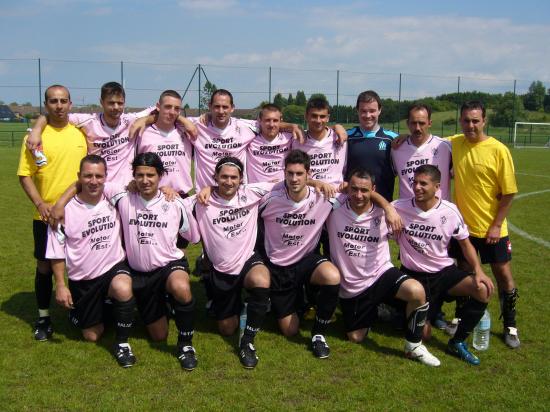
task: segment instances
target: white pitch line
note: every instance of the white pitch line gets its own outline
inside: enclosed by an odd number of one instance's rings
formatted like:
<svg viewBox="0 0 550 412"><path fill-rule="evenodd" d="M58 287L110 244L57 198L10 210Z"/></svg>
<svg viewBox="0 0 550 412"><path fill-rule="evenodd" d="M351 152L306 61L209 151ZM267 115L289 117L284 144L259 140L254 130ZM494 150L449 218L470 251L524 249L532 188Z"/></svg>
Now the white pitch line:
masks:
<svg viewBox="0 0 550 412"><path fill-rule="evenodd" d="M516 172L517 175L529 176L536 177L550 178L550 175L546 175L532 174L526 173Z"/></svg>
<svg viewBox="0 0 550 412"><path fill-rule="evenodd" d="M508 220L508 226L511 231L525 238L541 245L549 249L550 249L550 242L532 235L526 232L514 225ZM515 196L515 200L531 196L545 193L550 192L550 189L546 189L546 190L524 193ZM543 177L550 177L550 176L540 176Z"/></svg>

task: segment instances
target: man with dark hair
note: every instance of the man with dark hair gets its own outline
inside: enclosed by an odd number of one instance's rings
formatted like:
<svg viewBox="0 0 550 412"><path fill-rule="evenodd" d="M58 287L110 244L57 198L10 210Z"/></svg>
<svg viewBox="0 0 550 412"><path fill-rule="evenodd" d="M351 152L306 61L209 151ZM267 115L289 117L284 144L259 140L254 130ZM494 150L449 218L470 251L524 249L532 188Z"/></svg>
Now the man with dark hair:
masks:
<svg viewBox="0 0 550 412"><path fill-rule="evenodd" d="M494 138L485 134L486 114L485 106L480 101L469 101L462 104L460 119L463 134L451 137L454 178L455 201L464 218L469 230L471 242L481 258L483 264L489 263L496 279L499 291L504 330L504 342L511 348L519 348L520 342L516 322L516 301L518 297L518 291L512 275L511 264L511 243L508 233L506 218L510 210L513 198L517 191L513 162L510 152L506 146ZM456 257L467 267L458 249L454 247Z"/></svg>
<svg viewBox="0 0 550 412"><path fill-rule="evenodd" d="M125 92L123 86L116 82L107 82L101 88L100 101L103 111L102 113L69 113L69 122L74 125L85 133L88 145L88 153L100 155L106 160L108 172L107 183L112 181L118 184L127 184L132 178L131 162L135 154L135 141L130 134L130 127L136 119L147 116L154 111L154 106L137 113L124 113L125 105ZM28 148L33 149L40 144L41 134L47 121L46 116L40 116L33 127L28 143ZM178 118L189 133L196 133L194 126L189 122L184 122L184 118Z"/></svg>
<svg viewBox="0 0 550 412"><path fill-rule="evenodd" d="M268 307L269 297L270 274L261 257L255 250L257 230L258 207L261 200L273 187L273 183L261 183L241 185L245 171L242 162L234 157L224 157L216 164L215 173L216 186L212 188L212 194L207 205L197 202L195 206L195 217L198 223L205 251L212 265L212 272L205 281L209 283L214 310L220 333L225 336L234 335L239 323L238 314L242 311L241 293L244 288L247 292L246 325L239 346L239 358L244 368L254 368L258 362L254 341L255 336L261 327Z"/></svg>
<svg viewBox="0 0 550 412"><path fill-rule="evenodd" d="M78 176L78 184L81 190L65 205L64 222L55 232L50 226L48 230L48 242L46 258L50 259L56 280L56 299L59 304L70 311L70 321L82 330L83 337L88 341L97 342L104 332L103 320L105 301L107 297L113 300L113 315L115 322L115 341L113 353L118 363L123 367L131 367L136 361L128 340L133 321L135 302L133 297L130 270L125 262L126 255L122 246L120 221L116 209L108 202L103 193L106 176L106 161L98 155L88 155L81 160ZM69 288L63 279L67 267Z"/></svg>
<svg viewBox="0 0 550 412"><path fill-rule="evenodd" d="M442 301L458 300L457 315L461 320L453 337L448 342L447 351L472 365L478 365L481 361L467 349L466 339L483 315L494 288L491 280L484 273L477 257L476 252L469 239L468 229L455 205L436 196L440 184L441 174L438 168L432 165L421 165L416 169L413 182L414 198L401 199L393 202L404 222L404 230L395 237L400 247L401 271L423 283L430 305L428 319L433 319ZM471 273L458 268L448 254L448 248L452 238L457 241L466 260L472 269ZM463 297L467 299L457 299Z"/></svg>
<svg viewBox="0 0 550 412"><path fill-rule="evenodd" d="M194 312L194 301L191 291L189 277L189 266L183 252L175 246L178 233L195 243L199 240L198 228L193 224L194 220L190 218L189 205L179 198L169 203L159 191L159 183L162 176L166 172L161 159L157 154L148 152L138 154L132 164L134 178L138 193L110 190L109 197L120 213L128 261L132 272L133 291L137 302L137 307L151 337L155 341L165 341L168 335L168 325L166 313L166 298L170 303L178 332L176 355L183 369L192 371L197 365L195 350L192 344Z"/></svg>
<svg viewBox="0 0 550 412"><path fill-rule="evenodd" d="M331 209L330 203L322 196L306 185L310 167L310 160L307 154L299 150L292 150L285 159L285 186L274 190L262 200L260 215L265 226L265 250L268 268L271 274L271 298L272 310L277 317L280 330L286 337L298 334L299 322L297 312L302 306L302 290L305 283L318 284L317 311L312 331L311 348L317 358L328 358L330 350L325 338L326 330L337 304L340 276L337 268L325 258L315 253L314 249L319 239L323 225Z"/></svg>
<svg viewBox="0 0 550 412"><path fill-rule="evenodd" d="M369 90L359 94L356 106L360 125L348 130L347 170L351 170L362 167L371 170L374 174L377 184L377 191L390 202L393 196L395 178L391 163L390 153L392 140L399 135L392 131L384 130L379 124L379 119L382 109L382 103L380 98L376 92Z"/></svg>
<svg viewBox="0 0 550 412"><path fill-rule="evenodd" d="M423 103L415 103L409 109L407 123L410 132L403 144L391 151L391 155L393 166L399 181L399 198L409 198L413 196L412 184L415 169L421 165L431 164L438 167L442 175L440 184L441 190L439 197L446 200L450 200L450 171L452 167L451 152L451 147L450 142L439 137L431 134L430 129L432 123L431 118L431 108Z"/></svg>
<svg viewBox="0 0 550 412"><path fill-rule="evenodd" d="M407 324L405 346L405 356L430 366L439 366L439 360L429 352L422 342L422 331L429 307L423 286L415 280L405 275L391 264L388 240L389 231L384 219L384 211L371 202L371 194L375 192L374 176L364 169L355 169L349 177L346 193L337 197L332 212L327 220L327 224L331 245L331 258L341 272L340 301L348 338L353 342L362 342L377 317L377 305L383 302L393 305L396 299L406 304Z"/></svg>
<svg viewBox="0 0 550 412"><path fill-rule="evenodd" d="M247 148L247 156L246 158L248 183L266 182L284 179L284 167L283 163L286 155L291 149L293 138L291 133L281 131L282 115L281 109L276 105L268 103L263 105L259 113L259 132L255 138L251 140Z"/></svg>
<svg viewBox="0 0 550 412"><path fill-rule="evenodd" d="M35 326L34 336L37 341L44 341L51 337L53 330L50 318L49 309L53 285L51 261L45 257L47 238L47 224L52 206L71 183L79 169L80 160L86 155L86 141L84 135L68 122L68 114L72 106L68 89L59 85L54 85L47 88L45 92L45 108L48 114L48 120L44 130L42 145L42 150L47 160L47 164L38 167L32 153L27 147L26 143L28 136L23 141L17 173L21 186L36 208L33 218L34 255L37 261L35 280L35 290L39 316Z"/></svg>

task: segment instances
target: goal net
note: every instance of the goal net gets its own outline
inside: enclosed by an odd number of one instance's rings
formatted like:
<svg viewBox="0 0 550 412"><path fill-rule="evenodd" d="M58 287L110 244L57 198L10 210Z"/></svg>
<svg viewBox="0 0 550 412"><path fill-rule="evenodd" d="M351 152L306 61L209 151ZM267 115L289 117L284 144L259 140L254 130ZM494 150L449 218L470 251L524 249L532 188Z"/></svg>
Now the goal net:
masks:
<svg viewBox="0 0 550 412"><path fill-rule="evenodd" d="M513 143L515 148L550 148L550 123L522 122L515 122L513 137Z"/></svg>

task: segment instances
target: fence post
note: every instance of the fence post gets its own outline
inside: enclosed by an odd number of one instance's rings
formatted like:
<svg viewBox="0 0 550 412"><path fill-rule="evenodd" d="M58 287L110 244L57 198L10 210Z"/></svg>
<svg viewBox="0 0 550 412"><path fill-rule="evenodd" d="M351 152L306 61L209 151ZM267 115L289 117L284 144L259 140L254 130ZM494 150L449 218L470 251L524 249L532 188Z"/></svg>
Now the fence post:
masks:
<svg viewBox="0 0 550 412"><path fill-rule="evenodd" d="M271 66L269 66L268 75L268 102L270 103L272 102L271 98L272 90L272 70Z"/></svg>
<svg viewBox="0 0 550 412"><path fill-rule="evenodd" d="M39 104L39 114L42 114L42 100L41 94L42 96L41 74L41 60L42 59L38 58L38 84Z"/></svg>
<svg viewBox="0 0 550 412"><path fill-rule="evenodd" d="M399 73L399 84L398 99L397 118L397 132L399 135L400 129L400 110L401 104L402 84L402 73Z"/></svg>
<svg viewBox="0 0 550 412"><path fill-rule="evenodd" d="M201 110L202 106L201 101L201 94L202 96L201 89L201 64L199 64L198 67L198 111L199 117L201 114Z"/></svg>
<svg viewBox="0 0 550 412"><path fill-rule="evenodd" d="M511 129L515 122L516 108L516 81L514 78L513 89L513 96L512 115L512 122L509 126L509 144L512 140L512 131Z"/></svg>
<svg viewBox="0 0 550 412"><path fill-rule="evenodd" d="M337 75L336 78L336 121L338 124L339 120L339 80L340 70L337 70L336 75Z"/></svg>
<svg viewBox="0 0 550 412"><path fill-rule="evenodd" d="M460 89L460 76L458 76L457 91L457 101L456 108L455 127L455 134L459 133L458 132L458 128L459 112L460 105L459 101Z"/></svg>

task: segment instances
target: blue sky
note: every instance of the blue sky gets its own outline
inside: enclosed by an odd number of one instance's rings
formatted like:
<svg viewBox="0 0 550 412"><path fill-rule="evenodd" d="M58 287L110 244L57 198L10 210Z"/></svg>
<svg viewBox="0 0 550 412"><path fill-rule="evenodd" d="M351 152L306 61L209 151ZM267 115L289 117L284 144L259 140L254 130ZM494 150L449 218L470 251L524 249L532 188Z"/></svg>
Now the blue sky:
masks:
<svg viewBox="0 0 550 412"><path fill-rule="evenodd" d="M0 100L38 103L36 58L41 58L42 84L62 83L70 86L75 104L97 103L98 88L103 82L121 79L120 61L124 61L124 80L129 105L144 105L157 98L159 93L166 88L185 89L197 64L202 63L209 79L217 85L234 91L237 107L250 107L268 98L268 67L272 67L272 95L277 92L288 94L302 88L306 93L323 92L336 103L336 70L340 70L339 102L351 105L357 93L366 89L376 89L382 96L398 98L400 72L402 76L402 98L414 99L418 97L456 91L460 75L460 90L479 90L491 92L511 91L516 78L518 92L524 92L532 80L542 80L550 88L550 1L460 1L389 1L338 2L321 0L313 2L281 1L197 0L133 1L85 0L25 0L2 5L0 24L3 46L0 52ZM198 84L195 78L185 99L196 106Z"/></svg>

